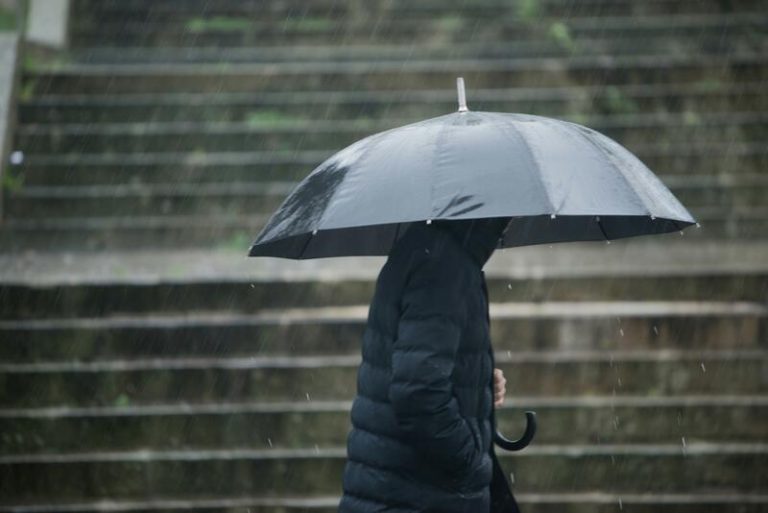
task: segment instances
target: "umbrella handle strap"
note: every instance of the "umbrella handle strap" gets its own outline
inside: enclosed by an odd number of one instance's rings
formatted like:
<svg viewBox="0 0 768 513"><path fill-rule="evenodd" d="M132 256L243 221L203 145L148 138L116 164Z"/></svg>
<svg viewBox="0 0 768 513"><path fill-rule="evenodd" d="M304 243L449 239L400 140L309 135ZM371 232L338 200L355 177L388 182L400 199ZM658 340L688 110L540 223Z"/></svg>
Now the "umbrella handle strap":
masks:
<svg viewBox="0 0 768 513"><path fill-rule="evenodd" d="M494 434L494 440L495 444L503 449L510 451L518 451L523 449L529 445L533 439L537 429L537 424L536 413L533 411L526 411L526 427L522 437L517 440L512 440L505 438L497 429Z"/></svg>

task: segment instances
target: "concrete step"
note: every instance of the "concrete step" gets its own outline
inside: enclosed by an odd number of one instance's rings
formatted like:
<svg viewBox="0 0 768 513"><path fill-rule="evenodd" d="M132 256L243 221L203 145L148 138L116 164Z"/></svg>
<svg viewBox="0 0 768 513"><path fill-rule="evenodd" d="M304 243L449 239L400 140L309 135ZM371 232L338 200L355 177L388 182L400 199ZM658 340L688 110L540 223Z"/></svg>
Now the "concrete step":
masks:
<svg viewBox="0 0 768 513"><path fill-rule="evenodd" d="M386 257L343 257L295 261L276 258L246 258L246 252L198 250L134 251L87 254L83 252L0 253L0 311L5 320L79 318L122 314L212 312L252 314L286 308L369 305L374 282ZM661 236L618 240L611 243L571 243L504 249L496 252L485 266L490 298L495 303L518 301L636 301L664 300L765 302L768 297L768 272L765 243L697 241L673 233Z"/></svg>
<svg viewBox="0 0 768 513"><path fill-rule="evenodd" d="M255 126L267 124L277 126L319 123L329 119L354 119L359 123L367 123L374 119L425 119L453 111L456 107L455 91L443 87L435 90L301 91L253 93L160 93L111 95L107 94L71 95L46 94L19 101L19 117L21 126L38 123L85 123L240 122ZM584 122L595 116L610 114L687 115L690 120L709 115L726 115L731 112L768 112L768 97L761 82L742 82L705 81L698 83L576 86L554 87L529 87L486 89L471 87L470 105L473 110L508 112L526 112L563 118L574 117Z"/></svg>
<svg viewBox="0 0 768 513"><path fill-rule="evenodd" d="M111 185L122 183L139 186L143 184L186 183L214 184L301 181L319 164L334 154L338 149L287 152L161 153L143 154L101 154L58 156L49 154L26 156L22 165L8 167L7 174L18 182L19 186L7 189L7 194L23 190L25 186L72 186ZM632 145L630 149L651 169L668 180L681 180L693 172L698 176L722 176L720 183L739 182L738 174L753 176L761 174L768 162L768 153L761 141L711 144L707 147L701 146L664 149L653 145Z"/></svg>
<svg viewBox="0 0 768 513"><path fill-rule="evenodd" d="M74 24L72 38L73 45L83 47L117 43L122 46L234 46L326 43L330 41L341 44L372 44L378 42L417 43L458 43L470 40L516 40L548 36L563 30L551 29L554 23L566 28L563 36L549 36L561 42L596 35L621 35L652 38L668 35L683 37L699 37L721 33L724 28L733 28L734 32L747 31L757 37L764 33L765 13L758 8L755 12L711 13L707 12L642 16L588 16L559 19L519 19L511 9L499 12L488 11L486 16L474 14L464 16L459 12L448 10L440 12L412 12L405 16L398 10L381 13L361 13L357 16L341 17L336 16L286 17L271 20L260 17L255 9L250 15L234 16L178 16L170 20L100 19L96 22L86 21Z"/></svg>
<svg viewBox="0 0 768 513"><path fill-rule="evenodd" d="M4 201L4 215L9 219L35 220L81 218L107 218L210 215L215 216L268 216L277 210L297 182L231 182L218 184L202 183L194 184L129 184L74 186L26 186L15 192L8 192ZM694 215L705 215L710 212L726 215L764 206L768 187L768 175L737 176L731 183L720 185L719 177L709 177L699 183L680 185L685 176L665 183L675 195Z"/></svg>
<svg viewBox="0 0 768 513"><path fill-rule="evenodd" d="M639 513L719 513L729 511L744 513L763 512L768 502L768 495L757 493L721 492L673 493L617 493L594 491L578 493L526 493L515 490L516 501L529 513L604 513L615 512L617 507ZM137 500L115 500L106 505L104 500L69 503L39 500L32 503L0 506L0 511L18 513L49 513L65 511L69 513L91 513L95 511L153 512L178 513L193 511L212 513L242 508L251 513L337 513L339 496L309 496L293 495L285 497L274 497L239 494L235 496L174 497L161 499Z"/></svg>
<svg viewBox="0 0 768 513"><path fill-rule="evenodd" d="M161 358L80 362L76 361L0 364L0 383L6 392L0 399L0 408L64 407L167 403L173 401L301 401L350 399L355 386L360 355L284 356L273 356ZM768 350L664 350L516 352L502 352L496 355L496 366L505 372L508 390L517 395L546 396L567 392L571 395L608 395L615 393L634 395L768 394Z"/></svg>
<svg viewBox="0 0 768 513"><path fill-rule="evenodd" d="M246 258L241 252L201 250L181 251L135 250L128 252L28 252L21 255L0 254L0 283L6 286L46 287L112 285L145 285L195 283L239 283L252 284L282 282L284 286L312 281L326 287L341 282L374 281L386 260L386 256L356 257L332 257L320 259L292 260L277 258ZM663 242L653 236L616 240L611 245L589 242L507 248L496 251L483 268L490 287L494 290L498 279L508 286L515 280L599 278L613 277L618 280L636 277L695 275L717 277L751 274L757 277L768 269L765 257L768 246L762 242L738 241L726 245L716 241L694 243L681 237ZM621 297L601 296L599 300L628 300L637 295L620 289ZM697 302L715 298L712 294L702 294L693 297ZM727 299L747 299L754 290L744 287L745 297L734 296ZM533 294L522 301L545 301L541 295ZM366 297L355 304L367 304L370 297ZM297 303L277 306L292 307L303 306ZM643 299L653 299L652 293Z"/></svg>
<svg viewBox="0 0 768 513"><path fill-rule="evenodd" d="M32 164L28 158L22 166L9 167L6 173L20 183L19 187L7 189L7 195L34 186L54 187L129 184L138 187L174 183L192 183L224 186L229 183L268 183L292 181L297 183L326 158L335 153L329 150L324 152L299 152L295 154L255 153L232 153L200 155L178 153L127 157L129 162L101 155L101 163L97 160L88 161L82 157L69 163L57 162L52 158ZM672 184L691 175L691 181L698 181L697 176L713 177L718 175L719 184L739 183L739 172L748 177L760 174L768 163L768 153L757 148L734 145L730 148L720 145L723 151L718 155L717 147L707 154L693 155L683 149L678 153L659 153L652 155L645 151L637 157Z"/></svg>
<svg viewBox="0 0 768 513"><path fill-rule="evenodd" d="M117 220L130 217L189 216L201 215L218 216L252 216L256 219L268 216L280 206L288 192L281 183L245 184L232 182L227 184L192 184L179 186L171 184L145 186L140 184L131 185L66 187L25 187L22 191L7 194L3 213L10 218L30 220L35 219L43 221L56 218L113 218Z"/></svg>
<svg viewBox="0 0 768 513"><path fill-rule="evenodd" d="M67 453L54 456L7 456L0 458L0 488L5 504L36 501L55 492L58 501L87 501L99 499L142 499L156 497L262 494L274 497L290 496L298 492L310 496L340 493L340 479L345 461L345 449L340 448L312 449L153 451ZM535 445L518 454L500 456L501 464L514 473L516 490L532 493L570 493L609 489L612 493L712 493L759 493L763 488L762 470L768 459L767 444L733 443L724 444L703 442L687 444L625 444L592 446L574 445Z"/></svg>
<svg viewBox="0 0 768 513"><path fill-rule="evenodd" d="M189 450L200 449L276 448L285 449L344 446L350 425L349 412L351 401L307 401L300 403L251 402L237 403L171 403L165 404L82 408L64 407L0 410L0 448L5 456L46 455L83 451ZM643 397L629 396L539 397L527 398L510 395L496 414L500 431L513 438L524 429L523 410L536 411L539 427L535 440L535 444L592 444L647 443L688 444L704 441L725 443L736 440L742 443L758 443L764 440L765 420L768 410L768 396L734 395Z"/></svg>
<svg viewBox="0 0 768 513"><path fill-rule="evenodd" d="M610 15L647 15L654 14L726 12L744 10L758 10L762 5L760 1L746 0L724 4L715 0L650 0L640 3L623 0L585 0L574 4L567 0L541 0L535 4L512 5L498 0L482 0L469 3L457 1L442 2L424 1L416 3L403 1L367 2L363 11L357 3L322 0L310 3L295 1L265 3L257 0L220 0L213 5L203 0L186 0L183 4L169 0L152 1L140 0L109 1L78 0L75 7L80 17L131 19L139 21L154 20L173 20L185 14L208 17L221 16L251 16L255 13L266 19L280 19L288 17L346 17L364 14L401 13L413 16L425 16L438 14L447 10L469 16L489 16L500 13L515 14L522 19L558 16L572 17Z"/></svg>
<svg viewBox="0 0 768 513"><path fill-rule="evenodd" d="M615 511L617 503L636 512L712 513L726 511L736 507L740 513L750 513L762 511L767 500L764 495L732 493L714 494L616 494L597 492L564 494L515 494L518 503L531 513L605 513ZM253 513L293 513L297 512L334 513L338 510L339 496L308 498L304 497L274 498L247 496L194 499L187 498L145 501L114 501L114 507L120 511L161 511L172 513L193 511L216 512L226 508L242 507ZM103 501L72 504L35 504L6 508L0 507L0 511L29 512L43 513L56 511L81 512L104 511Z"/></svg>
<svg viewBox="0 0 768 513"><path fill-rule="evenodd" d="M115 315L99 318L55 318L0 321L0 361L7 363L31 363L43 361L71 361L94 362L116 358L207 357L224 356L243 357L248 355L273 356L340 354L358 354L368 314L368 305L342 307L288 308L257 313L193 312L179 314ZM490 303L492 337L496 351L657 349L758 349L768 347L767 307L758 303L742 302L626 301L547 302Z"/></svg>
<svg viewBox="0 0 768 513"><path fill-rule="evenodd" d="M40 154L141 153L185 151L198 152L321 150L334 147L343 147L371 134L414 122L418 119L354 119L290 120L271 122L248 121L236 123L153 123L109 124L104 123L54 124L30 124L20 126L16 134L15 147L28 155ZM599 131L628 147L641 146L651 140L657 141L661 148L674 148L696 144L718 143L735 140L755 141L768 138L768 110L747 112L732 112L725 114L693 113L677 114L617 114L605 116L566 116L562 119L582 124Z"/></svg>
<svg viewBox="0 0 768 513"><path fill-rule="evenodd" d="M572 54L587 55L601 54L628 55L647 53L696 53L703 52L721 55L742 51L759 51L765 48L765 41L748 29L731 28L735 31L726 38L713 34L705 34L695 37L681 37L676 33L664 33L651 39L644 34L637 35L631 34L618 39L615 34L594 33L564 41L551 36L537 37L524 32L516 39L506 42L488 41L468 42L446 45L438 41L426 41L418 47L417 56L423 59L460 58L473 59L492 58L565 57ZM260 62L377 61L410 59L415 56L414 44L366 44L334 45L330 39L326 44L280 46L143 47L105 46L90 48L75 48L57 55L57 62L116 64L166 63L170 64L189 63L249 63Z"/></svg>
<svg viewBox="0 0 768 513"><path fill-rule="evenodd" d="M37 219L9 219L4 222L4 228L0 235L0 247L9 252L42 251L54 247L62 251L89 251L132 250L138 248L167 249L240 249L244 253L268 220L269 215L257 214L242 215L217 212L215 217L206 214L108 217L49 217ZM751 240L764 241L768 236L768 210L764 207L753 207L725 208L707 205L691 209L691 213L701 226L689 230L688 239L701 241L712 240ZM668 241L677 238L678 232L659 235Z"/></svg>
<svg viewBox="0 0 768 513"><path fill-rule="evenodd" d="M413 59L392 61L226 64L137 64L133 65L43 64L29 66L27 72L29 78L26 94L104 94L178 92L200 93L290 91L299 83L304 88L344 91L355 90L452 89L457 75L462 75L470 88L516 87L615 84L700 82L706 80L742 82L764 81L768 75L768 59L763 52L739 52L723 57L701 53L691 55L653 54L622 56L573 56L566 58L468 59L432 60Z"/></svg>

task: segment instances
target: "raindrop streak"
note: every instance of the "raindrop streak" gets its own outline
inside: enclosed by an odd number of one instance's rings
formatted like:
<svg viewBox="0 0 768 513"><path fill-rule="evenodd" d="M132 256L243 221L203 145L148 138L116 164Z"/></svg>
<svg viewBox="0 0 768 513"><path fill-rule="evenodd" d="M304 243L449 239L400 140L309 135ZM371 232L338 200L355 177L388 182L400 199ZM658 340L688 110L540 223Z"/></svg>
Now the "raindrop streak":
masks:
<svg viewBox="0 0 768 513"><path fill-rule="evenodd" d="M706 373L706 368L704 362L701 362L701 366L702 372Z"/></svg>
<svg viewBox="0 0 768 513"><path fill-rule="evenodd" d="M656 336L660 335L659 334L659 332L657 326L654 325L653 327L653 331Z"/></svg>
<svg viewBox="0 0 768 513"><path fill-rule="evenodd" d="M307 391L306 396L307 401L311 401L310 395Z"/></svg>
<svg viewBox="0 0 768 513"><path fill-rule="evenodd" d="M618 499L619 507L620 510L623 509L623 505L622 500L621 498Z"/></svg>
<svg viewBox="0 0 768 513"><path fill-rule="evenodd" d="M623 328L620 328L619 331L621 337L624 337L624 332Z"/></svg>
<svg viewBox="0 0 768 513"><path fill-rule="evenodd" d="M274 447L273 446L273 444L271 438L267 438L267 441L270 448Z"/></svg>

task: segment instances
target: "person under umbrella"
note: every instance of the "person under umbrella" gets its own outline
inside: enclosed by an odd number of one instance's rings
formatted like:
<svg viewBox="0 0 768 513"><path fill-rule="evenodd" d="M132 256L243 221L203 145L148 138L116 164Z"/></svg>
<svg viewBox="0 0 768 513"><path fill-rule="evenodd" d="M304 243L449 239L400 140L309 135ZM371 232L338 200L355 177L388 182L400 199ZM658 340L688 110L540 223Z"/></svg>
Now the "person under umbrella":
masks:
<svg viewBox="0 0 768 513"><path fill-rule="evenodd" d="M362 356L347 443L349 457L343 473L343 492L339 513L377 511L515 513L519 510L490 443L516 451L530 443L536 428L534 412L526 412L528 423L521 440L509 441L495 430L493 356L489 335L488 294L482 267L495 249L573 241L603 241L679 231L698 223L665 185L635 155L615 141L587 127L563 120L527 114L469 111L461 77L457 80L459 111L370 135L333 154L302 180L270 218L250 248L248 255L298 259L385 254L388 258L378 277L363 339ZM503 396L503 375L497 378L498 395Z"/></svg>
<svg viewBox="0 0 768 513"><path fill-rule="evenodd" d="M493 448L494 408L503 402L504 377L497 368L495 382L487 309L487 291L482 268L494 251L510 218L447 220L411 224L394 245L377 279L362 343L362 361L358 373L358 390L351 409L352 428L347 439L348 460L343 473L343 494L339 507L339 513L386 511L411 512L491 512L491 482L496 477L495 500L508 502L517 511L515 501L500 472Z"/></svg>

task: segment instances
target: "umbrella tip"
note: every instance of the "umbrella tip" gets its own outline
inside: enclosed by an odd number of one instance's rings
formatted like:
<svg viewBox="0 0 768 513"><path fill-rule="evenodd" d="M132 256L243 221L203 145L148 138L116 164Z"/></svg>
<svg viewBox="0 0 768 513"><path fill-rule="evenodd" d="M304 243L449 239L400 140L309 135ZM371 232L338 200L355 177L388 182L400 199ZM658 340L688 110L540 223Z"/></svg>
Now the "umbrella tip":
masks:
<svg viewBox="0 0 768 513"><path fill-rule="evenodd" d="M468 110L466 103L466 97L464 81L463 77L458 77L456 82L457 84L458 99L459 107L458 112L467 112Z"/></svg>

